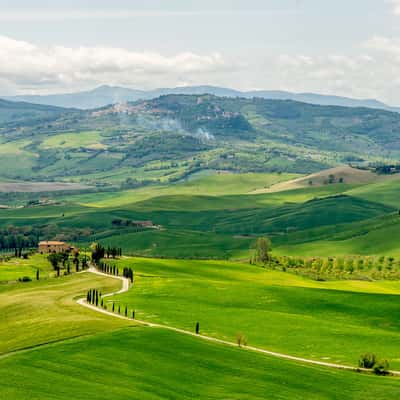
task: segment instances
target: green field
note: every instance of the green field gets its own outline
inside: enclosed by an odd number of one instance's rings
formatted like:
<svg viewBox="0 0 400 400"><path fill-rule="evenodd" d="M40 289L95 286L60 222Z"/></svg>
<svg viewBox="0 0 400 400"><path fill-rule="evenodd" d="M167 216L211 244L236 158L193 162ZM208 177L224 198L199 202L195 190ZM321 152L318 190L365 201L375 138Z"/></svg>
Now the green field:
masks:
<svg viewBox="0 0 400 400"><path fill-rule="evenodd" d="M391 378L380 378L296 364L267 357L238 349L233 349L158 329L132 328L113 332L37 350L0 360L0 396L11 400L24 398L28 392L31 400L64 399L124 399L129 398L152 399L265 399L348 399L383 398L395 398L400 390L400 380Z"/></svg>
<svg viewBox="0 0 400 400"><path fill-rule="evenodd" d="M135 271L136 281L132 291L116 296L115 300L136 310L139 319L150 321L192 330L198 320L204 334L233 341L238 333L243 333L251 345L304 357L356 366L361 353L372 352L390 360L393 368L400 368L399 313L397 304L400 292L400 283L374 283L353 281L341 282L316 282L290 274L244 264L221 262L133 259L126 259L116 263L120 266L131 266Z"/></svg>
<svg viewBox="0 0 400 400"><path fill-rule="evenodd" d="M36 254L29 257L29 259L20 259L12 258L7 261L0 261L0 282L4 282L18 280L19 278L28 277L32 279L36 279L36 273L38 269L40 278L47 278L55 276L55 272L46 257L41 255Z"/></svg>
<svg viewBox="0 0 400 400"><path fill-rule="evenodd" d="M17 285L0 285L0 312L2 316L2 322L0 326L0 355L12 351L29 348L80 336L84 336L113 329L122 325L126 325L126 322L116 319L111 319L85 309L77 305L74 300L78 296L82 297L90 288L95 287L105 292L110 291L119 287L119 282L106 278L95 276L85 273L64 277Z"/></svg>
<svg viewBox="0 0 400 400"><path fill-rule="evenodd" d="M0 100L0 400L236 399L395 400L400 398L400 167L400 113L373 108L328 106L262 98L223 97L200 95L168 95L89 110L71 109ZM47 255L32 254L41 240L61 240L74 247L61 270L51 264ZM104 272L103 261L127 276L127 268L134 270L134 283L128 290L119 278L91 273L96 265ZM355 370L362 355L369 353L390 363L385 372ZM97 306L83 307L94 291L100 292ZM238 337L247 343L237 347ZM194 334L198 323L201 335ZM113 253L117 258L103 258Z"/></svg>
<svg viewBox="0 0 400 400"><path fill-rule="evenodd" d="M105 316L77 305L74 300L94 286L104 293L115 289L121 284L113 279L84 273L72 276L18 285L0 285L0 310L3 322L0 326L1 343L0 348L0 397L14 400L29 398L35 400L58 399L119 399L130 398L153 399L227 399L261 399L267 397L273 399L331 399L362 399L367 396L395 398L400 389L400 380L335 370L276 359L242 349L211 343L164 329L141 327L131 322ZM180 280L184 277L187 287L190 283L193 266L177 262L136 259L134 265L146 265L153 275L145 271L129 294L141 289L142 282L152 279L157 282L159 310L164 310L165 303L162 299L166 293L156 276L161 276L161 270L168 272L170 279L164 278L173 291L176 287L172 274ZM247 270L241 265L217 262L205 264L196 279L201 286L206 277L219 286L220 299L225 299L222 282L228 277L230 286L258 275L260 271ZM271 273L270 282L278 288L283 285L297 289L302 285L317 290L322 283L310 281L292 275ZM400 288L397 284L375 284L344 282L348 290L357 290L365 294L369 292L398 292ZM333 282L329 290L347 297L351 292L340 292ZM207 309L216 297L200 300ZM227 312L234 310L227 300ZM149 296L153 295L150 286L146 284ZM182 310L186 304L174 303ZM204 326L204 333L209 333L208 328Z"/></svg>
<svg viewBox="0 0 400 400"><path fill-rule="evenodd" d="M30 226L60 235L81 247L100 240L105 245L121 245L126 254L180 258L207 258L238 259L249 258L251 254L250 248L258 236L265 235L271 237L274 253L281 255L322 256L328 257L352 254L396 256L400 255L396 239L400 226L396 204L396 197L399 192L399 179L391 179L380 183L338 184L326 185L269 193L257 193L254 189L266 187L275 183L290 179L292 175L278 174L211 174L173 185L150 186L132 190L100 192L87 194L51 194L52 198L61 204L38 207L14 208L0 211L0 225ZM112 225L115 219L126 221L150 220L162 229L140 231L124 226ZM378 195L374 192L378 184L380 190ZM45 239L52 239L51 234L47 233Z"/></svg>

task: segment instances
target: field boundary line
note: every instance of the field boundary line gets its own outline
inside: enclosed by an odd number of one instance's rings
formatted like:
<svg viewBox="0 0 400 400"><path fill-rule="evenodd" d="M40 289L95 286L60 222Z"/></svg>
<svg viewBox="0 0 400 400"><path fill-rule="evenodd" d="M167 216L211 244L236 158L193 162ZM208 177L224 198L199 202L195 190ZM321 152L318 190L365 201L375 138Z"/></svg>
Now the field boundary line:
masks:
<svg viewBox="0 0 400 400"><path fill-rule="evenodd" d="M135 322L141 325L149 327L164 329L187 335L215 343L237 348L238 344L237 343L204 335L171 326L134 319L97 307L86 302L86 298L77 299L77 303L92 310L114 317ZM372 373L371 369L350 366L342 364L332 363L305 358L268 350L261 348L247 345L241 347L242 349L267 355L273 357L307 364L356 372ZM130 287L129 279L124 277L105 274L92 267L90 267L86 272L121 280L122 282L122 288L118 291L106 294L102 297L107 297L123 293L128 291ZM400 371L389 371L390 374L396 376L400 376Z"/></svg>

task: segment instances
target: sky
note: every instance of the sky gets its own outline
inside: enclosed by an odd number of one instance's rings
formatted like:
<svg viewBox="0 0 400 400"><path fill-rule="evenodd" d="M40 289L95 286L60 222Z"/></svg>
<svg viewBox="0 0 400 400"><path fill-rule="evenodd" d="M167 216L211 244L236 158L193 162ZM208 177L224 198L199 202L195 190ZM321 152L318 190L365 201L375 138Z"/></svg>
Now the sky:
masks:
<svg viewBox="0 0 400 400"><path fill-rule="evenodd" d="M286 90L296 92L312 92L360 98L375 98L393 105L400 105L400 0L200 0L142 0L61 0L55 1L34 0L0 0L0 95L64 93L89 89L105 84L144 89L207 84L245 90Z"/></svg>

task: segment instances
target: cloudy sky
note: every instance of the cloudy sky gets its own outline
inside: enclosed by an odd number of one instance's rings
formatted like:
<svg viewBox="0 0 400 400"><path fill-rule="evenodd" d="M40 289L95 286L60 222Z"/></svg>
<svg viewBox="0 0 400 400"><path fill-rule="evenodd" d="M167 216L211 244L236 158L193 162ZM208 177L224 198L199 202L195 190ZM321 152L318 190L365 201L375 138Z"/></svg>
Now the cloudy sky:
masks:
<svg viewBox="0 0 400 400"><path fill-rule="evenodd" d="M300 92L309 91L363 98L376 98L391 104L400 105L400 0L198 0L106 0L61 0L55 1L34 0L0 0L0 94L45 93L69 92L92 88L102 84L120 85L142 89L188 85L209 84L246 90L255 89L278 89Z"/></svg>

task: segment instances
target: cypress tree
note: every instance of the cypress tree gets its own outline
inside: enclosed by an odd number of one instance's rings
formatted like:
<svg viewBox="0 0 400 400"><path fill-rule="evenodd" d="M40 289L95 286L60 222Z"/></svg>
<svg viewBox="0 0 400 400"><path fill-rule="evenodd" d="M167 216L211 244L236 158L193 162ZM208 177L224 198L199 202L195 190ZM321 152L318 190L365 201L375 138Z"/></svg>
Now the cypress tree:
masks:
<svg viewBox="0 0 400 400"><path fill-rule="evenodd" d="M103 299L101 299L101 307L105 306L104 305Z"/></svg>
<svg viewBox="0 0 400 400"><path fill-rule="evenodd" d="M115 310L115 304L113 301L112 308L112 312L116 311Z"/></svg>
<svg viewBox="0 0 400 400"><path fill-rule="evenodd" d="M118 314L120 314L120 306L119 304L118 310Z"/></svg>
<svg viewBox="0 0 400 400"><path fill-rule="evenodd" d="M36 280L39 280L40 278L39 274L40 275L39 269L37 269L36 274Z"/></svg>
<svg viewBox="0 0 400 400"><path fill-rule="evenodd" d="M135 319L135 312L133 309L132 314L132 319Z"/></svg>
<svg viewBox="0 0 400 400"><path fill-rule="evenodd" d="M125 317L127 317L128 309L126 305L125 308Z"/></svg>
<svg viewBox="0 0 400 400"><path fill-rule="evenodd" d="M195 327L196 334L199 334L199 322L196 323L196 329Z"/></svg>

